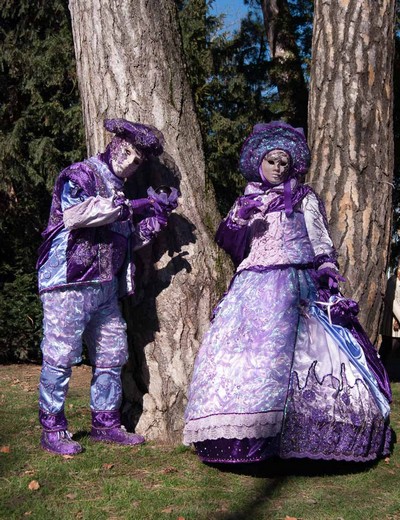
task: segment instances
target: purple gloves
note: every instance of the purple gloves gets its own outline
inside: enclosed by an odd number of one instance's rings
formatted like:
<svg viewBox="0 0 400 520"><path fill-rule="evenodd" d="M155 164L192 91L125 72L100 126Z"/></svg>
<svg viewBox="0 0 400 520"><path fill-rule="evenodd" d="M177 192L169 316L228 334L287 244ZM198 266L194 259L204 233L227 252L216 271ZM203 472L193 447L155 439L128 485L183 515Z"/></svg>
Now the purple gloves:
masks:
<svg viewBox="0 0 400 520"><path fill-rule="evenodd" d="M114 206L121 208L119 219L121 221L125 221L129 219L134 215L145 215L150 216L154 215L162 226L166 225L168 216L178 205L177 201L179 194L175 188L170 188L166 186L162 186L155 190L151 186L148 190L148 198L135 199L131 200L126 198L122 195L118 195L114 200Z"/></svg>
<svg viewBox="0 0 400 520"><path fill-rule="evenodd" d="M325 289L334 290L338 290L339 282L344 282L347 280L333 267L328 266L320 268L316 271L318 284L320 288Z"/></svg>
<svg viewBox="0 0 400 520"><path fill-rule="evenodd" d="M179 196L178 189L162 186L155 191L151 186L147 191L149 199L151 203L154 214L158 221L161 226L164 227L166 226L168 217L172 211L176 208L178 204L177 200Z"/></svg>
<svg viewBox="0 0 400 520"><path fill-rule="evenodd" d="M259 200L253 199L249 199L247 196L246 198L241 200L241 205L237 211L237 217L243 220L248 220L255 213L259 211L260 206L262 206L262 202Z"/></svg>

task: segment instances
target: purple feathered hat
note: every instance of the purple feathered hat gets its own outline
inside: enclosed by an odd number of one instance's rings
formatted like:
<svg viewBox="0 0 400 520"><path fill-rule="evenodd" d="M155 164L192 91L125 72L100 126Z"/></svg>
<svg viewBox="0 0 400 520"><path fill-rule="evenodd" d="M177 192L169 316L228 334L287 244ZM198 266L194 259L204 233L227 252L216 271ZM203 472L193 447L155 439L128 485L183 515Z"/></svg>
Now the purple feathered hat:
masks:
<svg viewBox="0 0 400 520"><path fill-rule="evenodd" d="M259 172L259 168L264 157L269 152L276 149L285 151L290 157L291 161L289 172L289 178L296 177L300 177L307 172L310 164L310 152L302 128L295 128L288 124L281 121L272 121L274 122L256 124L253 128L252 132L245 142L242 148L241 153L239 166L243 175L248 181L257 182L261 180Z"/></svg>
<svg viewBox="0 0 400 520"><path fill-rule="evenodd" d="M131 122L122 118L115 119L108 119L104 120L104 125L105 129L119 137L124 138L147 155L159 156L163 151L164 138L162 133L153 126L136 123Z"/></svg>

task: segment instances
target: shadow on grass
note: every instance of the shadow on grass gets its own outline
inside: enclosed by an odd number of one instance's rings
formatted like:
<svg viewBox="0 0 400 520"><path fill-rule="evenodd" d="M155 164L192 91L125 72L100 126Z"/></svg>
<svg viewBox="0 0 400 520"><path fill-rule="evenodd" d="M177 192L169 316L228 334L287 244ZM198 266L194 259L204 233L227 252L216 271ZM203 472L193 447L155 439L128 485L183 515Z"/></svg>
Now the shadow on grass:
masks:
<svg viewBox="0 0 400 520"><path fill-rule="evenodd" d="M292 476L301 476L318 477L326 475L347 475L367 471L378 464L379 460L372 461L368 463L363 463L336 461L328 461L304 459L289 459L285 460L277 458L273 458L262 463L246 464L207 464L211 467L217 468L223 472L228 472L260 478L278 478Z"/></svg>
<svg viewBox="0 0 400 520"><path fill-rule="evenodd" d="M213 518L213 520L247 520L259 518L270 518L265 516L268 511L268 502L270 502L274 496L286 482L285 476L267 481L263 487L257 493L256 497L244 504L239 511L226 513L217 513Z"/></svg>
<svg viewBox="0 0 400 520"><path fill-rule="evenodd" d="M227 513L220 512L215 516L215 520L244 520L260 518L270 518L264 515L268 514L268 503L272 501L276 496L277 492L285 485L292 476L316 477L338 475L342 476L352 474L366 472L378 464L379 461L374 461L367 463L359 463L332 461L327 461L304 459L291 459L285 460L277 458L273 458L262 463L246 464L206 464L207 466L215 468L224 473L230 473L241 475L250 476L256 478L265 479L265 484L261 486L257 492L256 496L243 505L239 510Z"/></svg>
<svg viewBox="0 0 400 520"><path fill-rule="evenodd" d="M90 437L90 430L79 430L73 434L73 438L74 440L79 442L83 440L88 440Z"/></svg>

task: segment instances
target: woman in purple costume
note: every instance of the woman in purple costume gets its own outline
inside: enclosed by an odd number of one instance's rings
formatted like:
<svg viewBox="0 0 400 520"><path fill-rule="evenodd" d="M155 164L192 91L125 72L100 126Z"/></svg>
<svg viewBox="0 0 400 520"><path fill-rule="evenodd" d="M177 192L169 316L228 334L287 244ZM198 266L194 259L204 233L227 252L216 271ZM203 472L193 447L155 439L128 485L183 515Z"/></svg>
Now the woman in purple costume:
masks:
<svg viewBox="0 0 400 520"><path fill-rule="evenodd" d="M238 198L217 232L217 243L230 254L237 268L228 292L216 308L211 326L204 339L196 360L185 417L184 442L194 445L201 460L214 463L258 462L270 457L357 461L369 461L388 454L391 440L389 421L390 388L386 373L375 350L356 318L358 307L354 301L343 298L338 290L339 275L334 247L329 234L323 204L311 188L301 182L309 166L310 152L302 131L282 122L256 125L241 151L240 168L248 183L244 195Z"/></svg>

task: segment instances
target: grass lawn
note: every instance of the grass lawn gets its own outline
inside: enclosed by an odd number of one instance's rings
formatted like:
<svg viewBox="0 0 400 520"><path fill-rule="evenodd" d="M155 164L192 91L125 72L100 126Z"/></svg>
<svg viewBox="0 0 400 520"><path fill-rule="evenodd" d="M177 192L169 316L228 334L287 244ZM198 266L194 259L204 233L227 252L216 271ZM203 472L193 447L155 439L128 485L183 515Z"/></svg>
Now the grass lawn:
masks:
<svg viewBox="0 0 400 520"><path fill-rule="evenodd" d="M400 462L399 449L395 448L390 458L371 465L341 463L321 463L309 461L269 461L261 467L227 468L222 469L201 464L192 450L181 446L169 446L150 442L140 447L123 447L91 443L88 438L90 416L88 404L90 371L86 366L76 368L71 381L67 407L70 429L85 448L85 452L73 458L64 458L39 450L40 429L37 422L37 384L40 370L38 366L13 365L0 367L0 519L66 520L70 519L189 520L256 520L260 519L337 520L400 520ZM392 426L398 432L400 425L400 383L393 384L394 400L392 411Z"/></svg>

